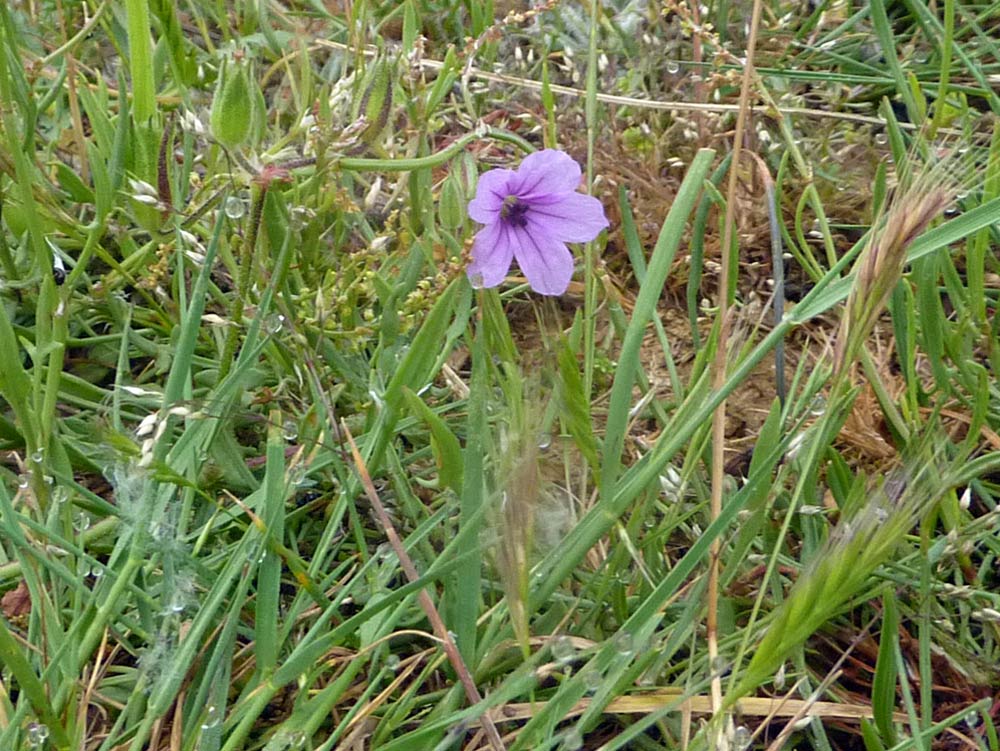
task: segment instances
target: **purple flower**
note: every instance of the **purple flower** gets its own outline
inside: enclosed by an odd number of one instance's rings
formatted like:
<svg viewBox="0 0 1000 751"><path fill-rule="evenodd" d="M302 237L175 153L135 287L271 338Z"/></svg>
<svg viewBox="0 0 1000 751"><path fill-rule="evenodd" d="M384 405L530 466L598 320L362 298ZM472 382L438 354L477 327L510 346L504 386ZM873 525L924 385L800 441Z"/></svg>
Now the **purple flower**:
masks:
<svg viewBox="0 0 1000 751"><path fill-rule="evenodd" d="M581 179L581 167L565 152L548 149L531 154L524 159L517 170L493 169L480 177L475 198L469 204L468 211L472 219L485 225L476 235L472 250L472 261L467 270L471 282L478 287L494 287L502 282L514 257L535 292L547 295L559 295L564 293L573 274L574 262L565 242L586 242L595 238L609 224L600 201L594 197L576 192Z"/></svg>

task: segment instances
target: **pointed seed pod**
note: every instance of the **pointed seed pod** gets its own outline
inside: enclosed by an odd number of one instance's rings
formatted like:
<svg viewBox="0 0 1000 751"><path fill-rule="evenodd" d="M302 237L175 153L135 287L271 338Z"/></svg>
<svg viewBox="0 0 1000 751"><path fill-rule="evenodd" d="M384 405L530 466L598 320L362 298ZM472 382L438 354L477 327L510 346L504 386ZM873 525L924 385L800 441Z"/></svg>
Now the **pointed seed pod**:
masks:
<svg viewBox="0 0 1000 751"><path fill-rule="evenodd" d="M383 58L375 61L372 75L361 101L359 115L363 116L368 124L361 136L361 139L370 145L378 139L388 122L393 100L393 81L395 69L394 64Z"/></svg>
<svg viewBox="0 0 1000 751"><path fill-rule="evenodd" d="M243 144L250 135L254 124L254 111L256 103L249 80L248 66L235 62L224 62L217 83L210 114L210 127L213 137L226 148L235 148Z"/></svg>
<svg viewBox="0 0 1000 751"><path fill-rule="evenodd" d="M454 230L460 227L464 221L465 213L464 207L466 202L457 172L452 171L444 182L440 198L439 217L441 225L450 230Z"/></svg>

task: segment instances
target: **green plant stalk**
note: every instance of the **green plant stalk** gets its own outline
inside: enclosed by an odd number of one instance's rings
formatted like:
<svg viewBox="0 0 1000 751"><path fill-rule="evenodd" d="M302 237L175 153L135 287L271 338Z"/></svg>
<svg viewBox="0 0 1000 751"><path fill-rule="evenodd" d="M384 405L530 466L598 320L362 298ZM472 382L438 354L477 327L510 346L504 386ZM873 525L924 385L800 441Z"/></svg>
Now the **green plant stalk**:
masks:
<svg viewBox="0 0 1000 751"><path fill-rule="evenodd" d="M454 627L458 648L470 670L475 672L476 664L477 620L482 600L482 556L480 546L480 531L485 492L483 452L487 427L486 410L486 396L489 382L488 377L489 359L487 354L484 329L488 322L480 316L478 322L479 330L472 344L472 380L470 386L466 443L462 456L463 482L461 496L459 525L462 530L470 529L466 544L458 553L468 555L469 565L452 577L454 597L449 607L455 618ZM485 290L478 290L480 301L486 295L496 293Z"/></svg>
<svg viewBox="0 0 1000 751"><path fill-rule="evenodd" d="M594 152L597 124L597 36L600 7L598 0L590 0L590 11L585 106L585 114L587 141L586 187L588 193L592 193ZM594 241L584 244L584 285L585 289L584 306L583 350L584 359L583 382L584 392L588 399L592 396L595 353L597 290L597 280L595 274ZM586 495L582 486L581 497Z"/></svg>
<svg viewBox="0 0 1000 751"><path fill-rule="evenodd" d="M46 694L45 688L24 656L9 629L5 618L0 615L0 660L10 671L34 710L49 729L56 747L61 751L70 749L70 741Z"/></svg>
<svg viewBox="0 0 1000 751"><path fill-rule="evenodd" d="M967 269L966 273L969 304L973 312L974 321L981 327L986 324L985 262L992 239L990 229L983 229L967 242ZM983 202L986 203L1000 196L1000 120L994 125L983 187Z"/></svg>
<svg viewBox="0 0 1000 751"><path fill-rule="evenodd" d="M884 0L873 0L869 7L870 18L881 48L884 52L884 58L895 83L897 92L902 98L906 106L910 121L919 124L921 121L919 108L898 58L895 53L896 47L892 29L887 14Z"/></svg>
<svg viewBox="0 0 1000 751"><path fill-rule="evenodd" d="M128 62L132 80L133 104L133 112L136 123L145 124L152 118L156 111L154 73L150 35L150 25L148 0L125 0L129 49Z"/></svg>
<svg viewBox="0 0 1000 751"><path fill-rule="evenodd" d="M715 155L713 150L701 149L694 159L664 222L651 257L645 280L640 289L630 324L624 338L610 397L601 476L601 496L603 503L611 500L619 475L630 404L639 359L638 355L648 323L653 316L672 262L680 243L687 220L696 202Z"/></svg>
<svg viewBox="0 0 1000 751"><path fill-rule="evenodd" d="M282 559L266 547L265 557L258 567L257 593L254 622L257 669L265 675L273 671L277 663L279 643L278 636L278 623ZM286 493L285 476L284 438L282 434L282 419L280 410L270 410L269 415L265 476L260 508L258 512L266 527L264 534L280 543L284 535L284 509Z"/></svg>
<svg viewBox="0 0 1000 751"><path fill-rule="evenodd" d="M234 361L239 340L245 306L251 290L253 275L256 265L255 260L257 241L261 223L264 202L268 188L265 184L255 183L252 188L251 209L247 233L240 245L238 260L238 269L237 294L233 297L229 315L231 325L228 330L219 366L219 379L220 383L228 374Z"/></svg>
<svg viewBox="0 0 1000 751"><path fill-rule="evenodd" d="M939 81L938 93L934 108L934 113L928 134L928 140L933 140L938 130L942 125L947 107L947 97L952 59L952 53L954 38L955 12L955 5L954 0L944 0L944 35L940 42L941 63L938 77Z"/></svg>

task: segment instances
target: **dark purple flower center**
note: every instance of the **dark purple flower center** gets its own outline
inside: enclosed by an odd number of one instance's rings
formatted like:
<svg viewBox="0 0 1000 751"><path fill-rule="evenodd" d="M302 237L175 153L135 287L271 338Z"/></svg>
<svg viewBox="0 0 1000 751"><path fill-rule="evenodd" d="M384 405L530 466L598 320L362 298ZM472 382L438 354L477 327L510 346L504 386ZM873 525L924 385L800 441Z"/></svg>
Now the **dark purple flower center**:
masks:
<svg viewBox="0 0 1000 751"><path fill-rule="evenodd" d="M524 228L527 223L526 215L529 207L516 196L512 195L508 195L504 200L501 210L501 218L515 227Z"/></svg>

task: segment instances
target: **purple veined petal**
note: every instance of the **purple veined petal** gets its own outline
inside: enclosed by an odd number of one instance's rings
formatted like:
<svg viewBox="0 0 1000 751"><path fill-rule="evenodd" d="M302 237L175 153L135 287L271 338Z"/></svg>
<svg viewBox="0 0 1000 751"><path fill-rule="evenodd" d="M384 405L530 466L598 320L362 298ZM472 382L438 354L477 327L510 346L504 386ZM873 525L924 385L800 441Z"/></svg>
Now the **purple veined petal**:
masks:
<svg viewBox="0 0 1000 751"><path fill-rule="evenodd" d="M525 215L530 229L540 228L546 234L559 240L570 242L586 242L592 240L609 225L602 203L595 197L579 193L572 193L562 196L558 201L543 204L533 203Z"/></svg>
<svg viewBox="0 0 1000 751"><path fill-rule="evenodd" d="M574 265L573 256L563 242L546 234L543 230L530 231L522 227L512 227L514 255L521 270L527 278L533 290L543 295L560 295L565 292L573 275Z"/></svg>
<svg viewBox="0 0 1000 751"><path fill-rule="evenodd" d="M504 169L493 169L480 176L477 185L476 196L468 203L468 213L473 220L484 224L488 224L497 221L506 196L510 193L508 185L515 176L514 170Z"/></svg>
<svg viewBox="0 0 1000 751"><path fill-rule="evenodd" d="M506 225L499 221L486 225L475 237L472 249L472 260L467 269L467 274L473 286L489 288L499 285L507 275L514 253L514 248L509 230Z"/></svg>
<svg viewBox="0 0 1000 751"><path fill-rule="evenodd" d="M512 192L524 201L546 200L553 196L577 191L581 180L581 169L578 163L563 151L547 149L530 154L524 158L508 186L513 188Z"/></svg>

